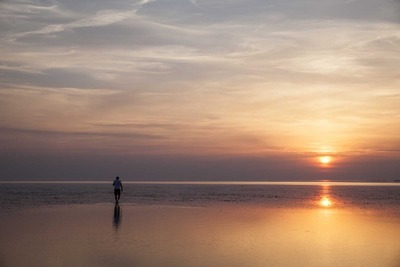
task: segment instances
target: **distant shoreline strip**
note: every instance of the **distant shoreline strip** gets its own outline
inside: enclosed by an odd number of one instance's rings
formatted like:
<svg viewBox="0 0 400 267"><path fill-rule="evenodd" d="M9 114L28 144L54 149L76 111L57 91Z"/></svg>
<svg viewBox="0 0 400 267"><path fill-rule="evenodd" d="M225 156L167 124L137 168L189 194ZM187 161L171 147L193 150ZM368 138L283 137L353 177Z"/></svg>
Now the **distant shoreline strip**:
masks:
<svg viewBox="0 0 400 267"><path fill-rule="evenodd" d="M123 183L125 184L162 185L274 185L297 186L400 186L400 182L383 182L361 181L134 181L124 180ZM41 181L0 181L0 184L109 184L111 181Z"/></svg>

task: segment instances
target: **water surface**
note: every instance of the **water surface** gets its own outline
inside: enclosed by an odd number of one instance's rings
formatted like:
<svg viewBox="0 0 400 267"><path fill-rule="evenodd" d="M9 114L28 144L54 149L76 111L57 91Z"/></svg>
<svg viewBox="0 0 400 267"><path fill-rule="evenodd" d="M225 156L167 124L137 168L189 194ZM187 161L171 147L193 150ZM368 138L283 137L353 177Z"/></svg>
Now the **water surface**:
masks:
<svg viewBox="0 0 400 267"><path fill-rule="evenodd" d="M112 202L113 198L111 183L24 183L22 184L0 184L1 209L0 232L0 266L308 266L377 266L400 267L400 186L302 184L154 184L126 183L121 205L115 206ZM321 205L323 198L328 198L331 203L327 206Z"/></svg>

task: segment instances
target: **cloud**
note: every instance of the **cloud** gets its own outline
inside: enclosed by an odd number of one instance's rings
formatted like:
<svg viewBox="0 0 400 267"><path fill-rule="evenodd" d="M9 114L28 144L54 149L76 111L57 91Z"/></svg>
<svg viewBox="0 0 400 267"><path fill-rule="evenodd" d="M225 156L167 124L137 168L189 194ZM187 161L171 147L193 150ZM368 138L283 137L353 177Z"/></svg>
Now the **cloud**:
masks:
<svg viewBox="0 0 400 267"><path fill-rule="evenodd" d="M122 129L127 128L136 129L134 128L141 129L152 129L156 128L161 129L174 130L187 128L189 125L174 123L144 123L124 122L116 123L111 122L109 123L96 123L92 125L96 126L113 129Z"/></svg>
<svg viewBox="0 0 400 267"><path fill-rule="evenodd" d="M22 67L20 68L3 68L3 76L2 83L27 86L38 86L48 88L67 88L94 89L104 88L109 87L109 83L106 81L95 77L89 72L85 70L81 70L74 68L70 69L66 68L50 69L44 69L36 72L32 71L27 71Z"/></svg>
<svg viewBox="0 0 400 267"><path fill-rule="evenodd" d="M11 39L16 39L32 35L44 35L58 33L65 31L70 30L81 28L92 27L100 27L109 25L120 22L126 19L135 15L136 11L122 11L108 10L104 10L99 12L95 15L91 17L86 18L77 20L69 23L63 24L56 24L48 25L38 30L25 32L14 35Z"/></svg>
<svg viewBox="0 0 400 267"><path fill-rule="evenodd" d="M10 17L11 15L15 16L17 14L23 14L28 15L37 14L43 11L50 11L54 12L57 8L57 6L55 5L45 6L32 4L28 3L24 3L20 2L21 3L14 3L16 2L10 3L4 2L1 4L2 10L4 12L0 12L4 15L7 15L7 13Z"/></svg>
<svg viewBox="0 0 400 267"><path fill-rule="evenodd" d="M134 5L143 6L150 3L158 1L156 0L140 0L140 1L134 4Z"/></svg>
<svg viewBox="0 0 400 267"><path fill-rule="evenodd" d="M122 138L126 139L126 138L138 140L138 139L142 140L144 139L148 140L157 139L165 139L166 137L158 135L152 134L146 134L131 132L130 133L124 132L86 132L80 131L82 132L71 131L73 132L62 131L46 130L40 129L18 128L14 128L0 127L0 131L3 135L6 134L23 134L31 136L37 136L42 138L55 137L69 138L73 139L78 137L101 137L118 138Z"/></svg>

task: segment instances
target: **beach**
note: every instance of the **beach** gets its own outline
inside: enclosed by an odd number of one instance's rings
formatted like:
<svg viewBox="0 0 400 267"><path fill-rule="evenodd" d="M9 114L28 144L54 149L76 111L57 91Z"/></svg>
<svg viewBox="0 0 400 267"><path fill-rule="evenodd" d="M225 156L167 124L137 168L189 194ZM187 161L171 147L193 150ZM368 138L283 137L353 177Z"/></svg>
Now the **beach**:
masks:
<svg viewBox="0 0 400 267"><path fill-rule="evenodd" d="M111 201L100 201L104 195L94 192L98 198L93 202L94 195L83 195L79 203L73 203L78 186L40 184L35 186L29 185L19 187L30 191L34 199L37 192L50 194L32 205L32 200L26 199L27 203L14 203L15 208L2 204L0 227L0 266L383 266L398 267L400 263L400 215L397 204L400 187L344 187L276 186L245 186L159 185L127 185L120 204L116 205ZM4 190L18 189L18 185L2 186L2 198L9 198ZM327 206L322 205L318 198L331 196L332 202ZM54 197L51 192L58 194L59 203L47 204ZM343 193L350 194L349 199L338 200ZM104 188L100 183L83 188ZM134 187L145 193L134 196ZM369 195L369 199L358 199L361 194ZM351 197L355 201L350 205ZM192 194L199 191L199 195Z"/></svg>

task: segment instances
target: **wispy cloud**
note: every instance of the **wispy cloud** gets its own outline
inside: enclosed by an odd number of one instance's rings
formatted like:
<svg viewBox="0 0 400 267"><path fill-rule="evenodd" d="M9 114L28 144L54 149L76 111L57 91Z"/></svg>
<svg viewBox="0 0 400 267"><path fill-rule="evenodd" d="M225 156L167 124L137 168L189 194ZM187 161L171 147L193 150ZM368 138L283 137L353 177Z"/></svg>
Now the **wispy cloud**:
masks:
<svg viewBox="0 0 400 267"><path fill-rule="evenodd" d="M166 137L157 135L137 133L131 132L132 133L110 132L82 132L84 131L78 132L74 131L70 132L66 131L59 131L38 129L20 128L12 128L0 127L0 131L4 133L18 134L36 135L42 137L48 136L46 137L52 136L54 137L61 136L65 138L86 137L103 137L118 138L141 139L162 139Z"/></svg>
<svg viewBox="0 0 400 267"><path fill-rule="evenodd" d="M1 4L2 10L4 12L0 12L4 15L14 16L17 14L26 14L24 15L32 14L30 15L40 13L40 11L53 11L53 12L57 9L56 5L45 6L41 5L36 5L28 3L18 2L20 3L9 3L5 2Z"/></svg>
<svg viewBox="0 0 400 267"><path fill-rule="evenodd" d="M122 11L108 10L104 10L99 12L95 15L91 17L87 18L80 19L69 23L61 24L54 24L48 25L38 30L30 31L17 34L11 37L12 39L16 39L27 36L34 35L43 35L57 33L65 31L79 28L92 27L98 27L110 25L124 20L135 15L136 10L130 11Z"/></svg>
<svg viewBox="0 0 400 267"><path fill-rule="evenodd" d="M136 3L134 5L142 6L153 2L155 2L158 0L141 0Z"/></svg>

